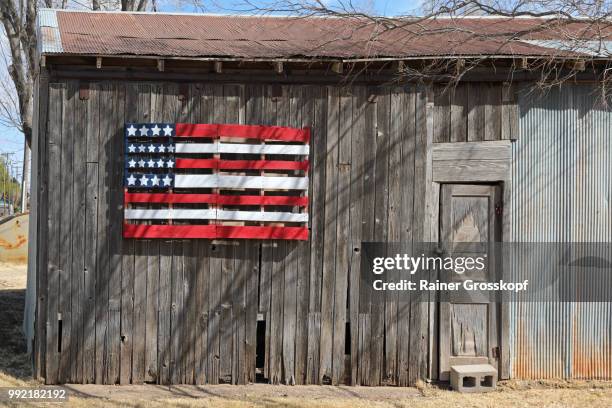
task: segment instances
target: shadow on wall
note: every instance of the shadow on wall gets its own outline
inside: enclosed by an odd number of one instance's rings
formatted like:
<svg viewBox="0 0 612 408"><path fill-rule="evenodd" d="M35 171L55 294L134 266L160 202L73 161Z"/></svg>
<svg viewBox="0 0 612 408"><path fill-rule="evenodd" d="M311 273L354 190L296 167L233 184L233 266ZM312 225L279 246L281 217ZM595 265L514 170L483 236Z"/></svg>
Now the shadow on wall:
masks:
<svg viewBox="0 0 612 408"><path fill-rule="evenodd" d="M50 84L49 97L48 165L48 193L39 209L41 219L48 219L46 249L40 249L40 261L37 336L37 374L50 384L71 382L117 384L152 382L163 384L242 383L255 382L257 374L272 383L339 383L349 376L351 384L413 384L427 369L427 336L420 333L427 325L426 314L418 304L403 310L396 299L372 303L370 293L359 288L360 241L421 241L425 233L425 183L413 184L413 180L425 180L426 95L420 89L355 87L350 93L337 87L268 85L190 84L183 90L177 83L91 83L88 99L80 99L77 81ZM209 240L121 240L124 160L123 123L150 122L230 123L312 127L314 136L311 161L311 241L293 242L213 242ZM259 340L259 356L257 331L258 315L266 322Z"/></svg>

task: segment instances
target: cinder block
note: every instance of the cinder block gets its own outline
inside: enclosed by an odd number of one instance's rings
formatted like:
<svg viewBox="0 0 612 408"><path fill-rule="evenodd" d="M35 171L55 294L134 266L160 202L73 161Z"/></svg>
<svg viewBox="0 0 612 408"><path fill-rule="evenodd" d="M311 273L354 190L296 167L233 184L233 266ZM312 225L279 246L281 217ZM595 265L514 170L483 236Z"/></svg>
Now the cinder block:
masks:
<svg viewBox="0 0 612 408"><path fill-rule="evenodd" d="M463 393L467 393L486 392L495 390L498 376L497 370L492 366L488 364L481 364L477 365L461 365L451 366L450 379L452 388L457 391Z"/></svg>

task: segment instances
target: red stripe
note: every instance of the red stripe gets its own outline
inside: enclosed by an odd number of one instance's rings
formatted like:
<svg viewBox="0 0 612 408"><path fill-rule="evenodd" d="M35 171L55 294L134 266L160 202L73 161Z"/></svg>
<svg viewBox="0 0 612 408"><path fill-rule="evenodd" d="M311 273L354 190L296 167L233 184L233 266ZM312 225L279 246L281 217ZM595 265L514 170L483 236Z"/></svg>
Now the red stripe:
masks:
<svg viewBox="0 0 612 408"><path fill-rule="evenodd" d="M308 142L310 138L310 129L302 129L285 127L271 126L245 125L218 125L218 133L219 137L233 137L244 138L263 139L302 142Z"/></svg>
<svg viewBox="0 0 612 408"><path fill-rule="evenodd" d="M175 123L175 135L178 137L193 137L212 138L216 138L218 133L218 125L210 124L197 124L179 123Z"/></svg>
<svg viewBox="0 0 612 408"><path fill-rule="evenodd" d="M175 168L191 168L212 169L217 168L218 163L218 159L182 159L176 158Z"/></svg>
<svg viewBox="0 0 612 408"><path fill-rule="evenodd" d="M307 170L309 165L309 161L291 161L269 160L230 160L208 159L180 159L176 158L175 168L182 168L221 169L227 170L231 169L242 170L246 169L263 170Z"/></svg>
<svg viewBox="0 0 612 408"><path fill-rule="evenodd" d="M254 239L275 239L298 240L308 240L308 227L283 227L261 226L217 226L217 238L231 238Z"/></svg>
<svg viewBox="0 0 612 408"><path fill-rule="evenodd" d="M283 205L304 207L308 205L308 197L288 196L258 196L236 195L233 196L229 195L220 195L217 203L223 205L262 205L266 206L277 205L281 206Z"/></svg>
<svg viewBox="0 0 612 408"><path fill-rule="evenodd" d="M300 142L308 142L310 139L310 129L306 128L302 129L296 128L272 126L220 124L201 124L175 123L175 135L178 137L201 137L205 138L228 137L248 138Z"/></svg>
<svg viewBox="0 0 612 408"><path fill-rule="evenodd" d="M297 206L304 207L308 205L308 197L288 196L264 196L242 195L199 194L161 193L125 193L125 203L189 203L203 203L227 205L278 205Z"/></svg>
<svg viewBox="0 0 612 408"><path fill-rule="evenodd" d="M304 240L308 240L308 228L304 227L283 227L261 226L229 226L207 225L146 225L124 224L123 236L126 238L163 238L167 239L222 238L234 239L238 238L247 239L275 239Z"/></svg>
<svg viewBox="0 0 612 408"><path fill-rule="evenodd" d="M216 225L148 225L124 224L123 235L126 238L160 238L179 239L202 238L216 238Z"/></svg>
<svg viewBox="0 0 612 408"><path fill-rule="evenodd" d="M219 169L246 169L269 170L307 170L309 165L309 161L288 161L266 160L220 160L218 166Z"/></svg>
<svg viewBox="0 0 612 408"><path fill-rule="evenodd" d="M165 193L125 193L125 203L168 203L166 204L175 203L216 203L217 199L217 194L187 194Z"/></svg>

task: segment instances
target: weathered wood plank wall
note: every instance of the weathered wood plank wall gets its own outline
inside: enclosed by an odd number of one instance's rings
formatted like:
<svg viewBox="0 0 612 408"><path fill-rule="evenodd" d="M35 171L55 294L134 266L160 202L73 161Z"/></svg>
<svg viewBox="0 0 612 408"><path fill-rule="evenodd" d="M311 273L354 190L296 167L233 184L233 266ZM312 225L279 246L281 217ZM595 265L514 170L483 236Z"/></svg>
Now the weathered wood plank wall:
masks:
<svg viewBox="0 0 612 408"><path fill-rule="evenodd" d="M434 86L434 143L449 142L466 142L509 139L517 135L518 127L518 111L515 100L515 85L498 82L494 83L484 83L474 82L457 85L456 87L440 85Z"/></svg>
<svg viewBox="0 0 612 408"><path fill-rule="evenodd" d="M170 83L105 81L87 83L67 80L48 84L49 101L35 157L41 175L37 195L40 219L48 219L38 233L38 302L36 331L37 371L48 383L243 383L255 381L258 313L265 319L263 378L272 383L305 384L331 383L408 385L427 375L430 347L430 313L426 304L411 303L403 294L375 300L376 293L359 286L361 241L427 241L430 231L423 221L432 210L426 201L431 168L431 143L504 138L508 121L500 85L461 85L449 97L417 86L350 86ZM122 240L123 122L176 121L277 125L312 128L309 242ZM79 89L87 89L89 94L79 98Z"/></svg>

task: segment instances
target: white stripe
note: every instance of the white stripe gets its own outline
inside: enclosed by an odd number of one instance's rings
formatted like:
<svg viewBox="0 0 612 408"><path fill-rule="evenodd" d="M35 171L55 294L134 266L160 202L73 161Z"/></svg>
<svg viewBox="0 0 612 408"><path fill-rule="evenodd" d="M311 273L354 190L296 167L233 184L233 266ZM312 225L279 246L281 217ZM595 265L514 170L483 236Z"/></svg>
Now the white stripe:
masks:
<svg viewBox="0 0 612 408"><path fill-rule="evenodd" d="M212 219L225 220L248 221L275 222L299 222L303 223L308 222L308 214L304 213L274 212L246 211L217 210L213 209L178 209L125 209L125 219L154 219L158 220L175 219Z"/></svg>
<svg viewBox="0 0 612 408"><path fill-rule="evenodd" d="M261 177L257 176L230 176L208 175L189 175L177 174L175 177L175 187L180 188L220 188L222 183L224 188L261 188L261 183L258 179Z"/></svg>
<svg viewBox="0 0 612 408"><path fill-rule="evenodd" d="M293 222L308 222L308 214L304 213L272 212L248 211L239 211L217 210L217 219L222 220L237 220L248 221Z"/></svg>
<svg viewBox="0 0 612 408"><path fill-rule="evenodd" d="M252 154L267 154L290 155L309 155L309 145L261 144L256 144L208 143L175 143L175 153L210 153L208 154L223 153Z"/></svg>
<svg viewBox="0 0 612 408"><path fill-rule="evenodd" d="M275 144L241 144L219 143L219 153L230 153L253 154L268 154L291 155L309 155L309 145L297 145Z"/></svg>
<svg viewBox="0 0 612 408"><path fill-rule="evenodd" d="M125 209L125 219L216 219L216 209Z"/></svg>
<svg viewBox="0 0 612 408"><path fill-rule="evenodd" d="M216 175L195 175L175 174L175 188L230 188L265 189L308 190L308 177L288 177L244 176Z"/></svg>
<svg viewBox="0 0 612 408"><path fill-rule="evenodd" d="M309 184L308 177L268 177L264 176L259 178L262 180L262 189L285 189L304 190L308 190Z"/></svg>
<svg viewBox="0 0 612 408"><path fill-rule="evenodd" d="M217 145L213 143L191 143L193 144L185 143L175 143L175 153L218 153L217 149Z"/></svg>

